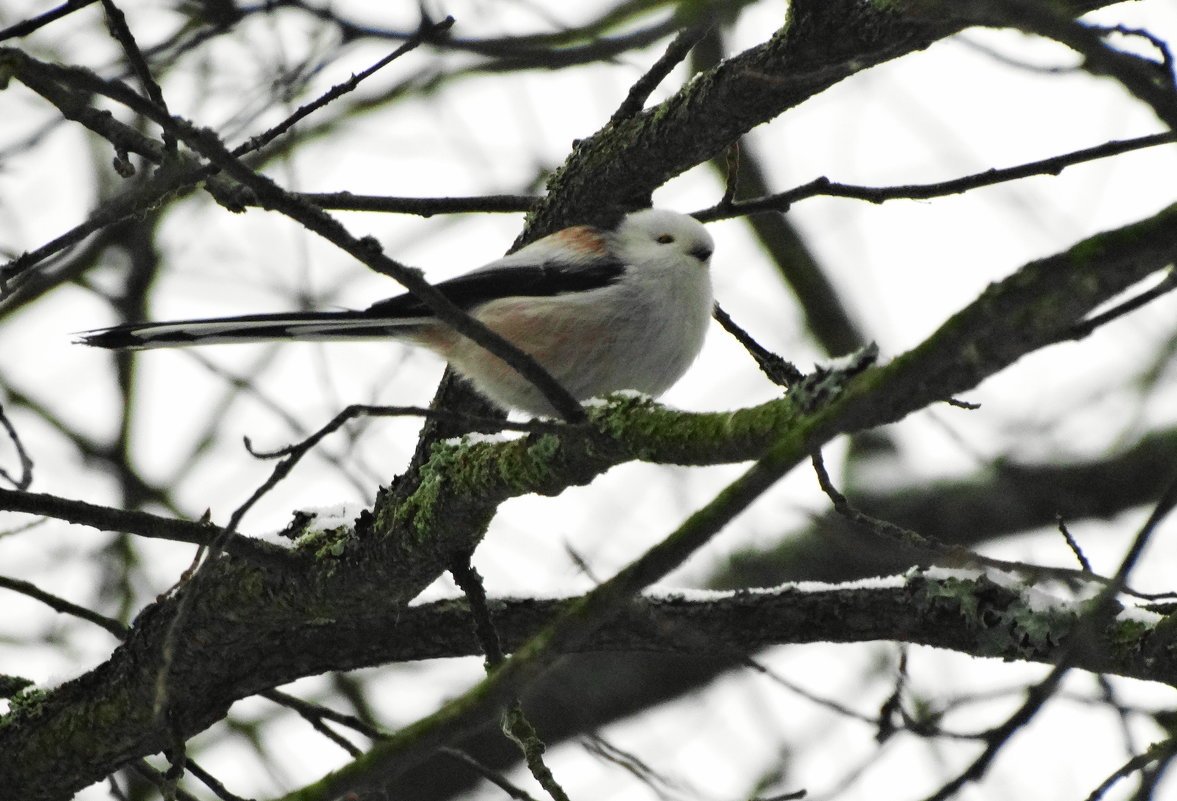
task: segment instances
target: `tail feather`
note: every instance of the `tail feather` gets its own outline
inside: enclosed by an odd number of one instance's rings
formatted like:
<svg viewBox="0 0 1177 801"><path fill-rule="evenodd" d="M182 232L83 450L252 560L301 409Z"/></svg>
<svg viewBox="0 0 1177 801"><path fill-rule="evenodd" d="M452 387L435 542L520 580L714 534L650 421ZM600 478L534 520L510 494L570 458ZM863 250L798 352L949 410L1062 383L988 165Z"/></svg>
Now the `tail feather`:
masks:
<svg viewBox="0 0 1177 801"><path fill-rule="evenodd" d="M200 319L155 323L129 324L79 333L76 343L110 349L137 349L170 348L212 344L250 343L279 340L336 340L381 339L407 335L420 327L427 318L377 317L365 312L346 311L342 312L315 312L253 315L227 318Z"/></svg>

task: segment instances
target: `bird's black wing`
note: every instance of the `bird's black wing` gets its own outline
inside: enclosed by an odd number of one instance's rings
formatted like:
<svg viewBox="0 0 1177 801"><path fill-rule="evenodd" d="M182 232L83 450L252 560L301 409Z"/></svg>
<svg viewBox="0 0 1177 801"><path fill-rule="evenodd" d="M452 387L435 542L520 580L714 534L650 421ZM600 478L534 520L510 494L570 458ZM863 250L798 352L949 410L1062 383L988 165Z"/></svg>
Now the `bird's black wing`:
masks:
<svg viewBox="0 0 1177 801"><path fill-rule="evenodd" d="M552 262L543 263L532 266L508 265L475 271L436 284L435 288L456 305L466 310L493 299L518 296L551 296L600 288L616 282L625 271L626 265L620 261L603 261L589 266L579 265L574 266ZM375 303L363 313L370 316L408 317L431 314L429 308L412 294L407 293Z"/></svg>

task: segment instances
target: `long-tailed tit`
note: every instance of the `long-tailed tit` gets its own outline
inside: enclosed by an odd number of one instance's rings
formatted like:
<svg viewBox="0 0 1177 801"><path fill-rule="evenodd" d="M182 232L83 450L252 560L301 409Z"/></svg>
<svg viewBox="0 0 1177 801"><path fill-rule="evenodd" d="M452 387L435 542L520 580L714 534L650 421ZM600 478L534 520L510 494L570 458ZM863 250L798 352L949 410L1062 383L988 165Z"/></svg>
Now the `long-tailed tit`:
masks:
<svg viewBox="0 0 1177 801"><path fill-rule="evenodd" d="M626 215L612 231L585 226L568 227L473 271L435 285L447 298L534 358L578 401L630 388L656 397L669 388L687 369L702 348L713 304L709 267L714 242L703 226L691 217L666 210L648 209ZM124 325L83 333L78 342L111 349L141 349L280 340L396 339L425 347L442 356L482 394L501 407L549 416L554 410L542 393L507 364L436 318L413 294L401 294L360 311L298 312Z"/></svg>

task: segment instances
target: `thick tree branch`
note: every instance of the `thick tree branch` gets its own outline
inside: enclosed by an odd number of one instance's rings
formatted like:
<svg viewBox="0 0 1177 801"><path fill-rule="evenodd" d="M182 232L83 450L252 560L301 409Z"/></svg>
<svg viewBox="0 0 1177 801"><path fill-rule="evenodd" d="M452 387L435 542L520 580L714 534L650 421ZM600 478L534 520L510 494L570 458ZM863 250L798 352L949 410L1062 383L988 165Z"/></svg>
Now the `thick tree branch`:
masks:
<svg viewBox="0 0 1177 801"><path fill-rule="evenodd" d="M977 656L1051 663L1068 647L1067 636L1086 608L1084 603L1046 596L997 571L932 569L878 580L878 586L789 585L753 592L659 594L634 598L618 615L567 652L642 651L738 658L773 645L824 642L896 641L939 647ZM1177 686L1177 656L1164 645L1165 616L1144 609L1127 613L1107 625L1094 647L1082 649L1077 667ZM456 599L409 607L399 616L396 637L383 644L385 662L480 655L482 645L469 625L470 611L465 600ZM568 612L580 599L491 599L490 609L505 650L516 651L550 623Z"/></svg>
<svg viewBox="0 0 1177 801"><path fill-rule="evenodd" d="M908 487L891 493L855 491L851 500L876 516L936 537L947 544L970 547L1013 533L1053 524L1059 511L1074 523L1092 516L1106 518L1140 505L1156 502L1170 476L1177 447L1177 430L1162 431L1113 456L1065 464L1000 464L969 478ZM549 743L567 740L703 688L721 672L741 667L741 654L718 651L709 657L699 650L689 655L655 654L635 644L632 650L583 654L565 658L524 693L529 712ZM787 582L808 581L840 582L904 570L926 555L865 534L833 511L802 530L782 532L774 549L734 554L710 585L717 588L776 587ZM449 767L434 757L400 776L388 791L402 801L434 801L467 793L478 774ZM485 726L453 744L489 766L506 771L516 758L493 726ZM611 676L608 692L603 696L597 679L603 670ZM680 643L685 650L691 640L684 637Z"/></svg>

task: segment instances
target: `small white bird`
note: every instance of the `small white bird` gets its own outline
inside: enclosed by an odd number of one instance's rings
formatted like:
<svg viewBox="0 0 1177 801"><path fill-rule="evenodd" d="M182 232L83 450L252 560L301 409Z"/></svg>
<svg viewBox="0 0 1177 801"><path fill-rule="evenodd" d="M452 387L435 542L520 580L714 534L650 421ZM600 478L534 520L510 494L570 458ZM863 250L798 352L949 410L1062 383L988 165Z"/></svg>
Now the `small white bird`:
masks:
<svg viewBox="0 0 1177 801"><path fill-rule="evenodd" d="M713 305L709 263L715 245L703 225L691 217L666 210L646 209L626 215L612 231L586 226L569 227L538 240L512 254L435 286L451 301L534 358L578 401L628 389L659 396L682 376L702 348ZM537 415L554 415L554 409L541 392L501 360L437 319L415 296L403 293L360 311L298 312L124 325L82 333L79 343L111 349L142 349L285 340L397 339L433 350L496 405Z"/></svg>

